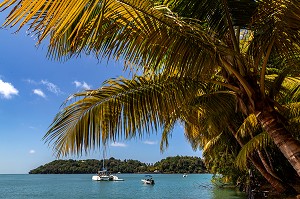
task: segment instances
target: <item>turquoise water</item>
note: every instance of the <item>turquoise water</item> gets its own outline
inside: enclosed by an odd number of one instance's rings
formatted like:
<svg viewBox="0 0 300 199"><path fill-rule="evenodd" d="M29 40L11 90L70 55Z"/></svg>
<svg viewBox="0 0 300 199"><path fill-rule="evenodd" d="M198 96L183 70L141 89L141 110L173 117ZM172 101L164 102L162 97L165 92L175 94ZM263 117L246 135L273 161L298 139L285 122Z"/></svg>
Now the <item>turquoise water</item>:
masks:
<svg viewBox="0 0 300 199"><path fill-rule="evenodd" d="M89 199L93 198L134 199L144 198L153 199L210 199L242 199L246 198L244 194L231 190L213 188L210 183L211 175L209 174L190 174L184 179L181 174L156 174L152 175L156 183L155 185L143 185L140 180L145 176L142 174L118 174L118 178L122 178L126 181L112 182L99 182L91 180L92 174L80 174L34 175L25 174L23 175L10 175L4 174L0 176L0 198L7 199Z"/></svg>

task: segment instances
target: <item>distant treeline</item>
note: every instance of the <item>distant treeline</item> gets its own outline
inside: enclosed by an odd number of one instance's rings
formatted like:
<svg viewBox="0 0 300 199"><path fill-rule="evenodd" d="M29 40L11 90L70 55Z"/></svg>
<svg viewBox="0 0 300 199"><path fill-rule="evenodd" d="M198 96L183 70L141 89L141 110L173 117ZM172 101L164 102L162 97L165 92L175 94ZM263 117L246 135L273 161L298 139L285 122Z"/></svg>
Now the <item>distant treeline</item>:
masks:
<svg viewBox="0 0 300 199"><path fill-rule="evenodd" d="M143 163L137 160L130 160L132 159L122 161L118 159L112 158L105 160L105 167L108 168L109 172L114 173L120 172L123 173L144 173L149 172L172 173L205 173L206 169L203 162L200 157L180 156L176 156L174 157L169 157L153 164ZM29 174L86 174L97 173L101 169L102 165L102 160L89 159L87 160L74 160L71 159L67 160L55 160L30 171Z"/></svg>

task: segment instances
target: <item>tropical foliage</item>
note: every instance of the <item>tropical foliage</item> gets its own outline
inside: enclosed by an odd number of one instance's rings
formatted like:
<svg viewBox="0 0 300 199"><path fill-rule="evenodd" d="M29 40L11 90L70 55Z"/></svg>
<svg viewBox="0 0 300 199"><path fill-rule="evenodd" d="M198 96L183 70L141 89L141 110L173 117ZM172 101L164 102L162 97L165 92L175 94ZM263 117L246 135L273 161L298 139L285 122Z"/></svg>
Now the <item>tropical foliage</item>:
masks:
<svg viewBox="0 0 300 199"><path fill-rule="evenodd" d="M119 173L117 172L126 173L150 173L156 171L164 173L203 173L207 171L201 159L197 157L181 156L177 156L175 157L169 157L160 161L156 162L155 164L143 163L137 160L121 160L113 158L106 159L104 162L107 169L112 173ZM30 171L29 174L87 174L96 173L100 170L103 163L101 159L101 161L93 159L83 160L74 160L71 159L67 160L56 160L41 166Z"/></svg>
<svg viewBox="0 0 300 199"><path fill-rule="evenodd" d="M185 135L194 148L204 149L204 156L209 169L214 172L221 172L233 179L236 163L242 168L240 172L245 174L250 162L270 184L280 192L287 192L293 188L281 178L280 169L290 169L278 153L279 149L293 168L292 176L300 177L299 107L300 77L299 57L300 25L300 6L298 0L246 0L242 1L228 0L143 0L139 1L127 0L80 0L76 1L40 0L4 0L0 6L4 8L14 6L4 25L9 26L30 24L29 31L38 36L40 42L50 35L49 56L56 59L68 58L85 53L92 53L96 56L124 60L125 67L135 67L142 70L131 80L125 79L107 80L100 89L81 92L73 95L75 102L67 101L66 106L58 113L44 139L51 143L58 155L81 154L108 142L120 139L141 138L146 134L162 129L161 150L168 146L168 139L175 124L180 121L185 129ZM279 161L281 166L273 168Z"/></svg>

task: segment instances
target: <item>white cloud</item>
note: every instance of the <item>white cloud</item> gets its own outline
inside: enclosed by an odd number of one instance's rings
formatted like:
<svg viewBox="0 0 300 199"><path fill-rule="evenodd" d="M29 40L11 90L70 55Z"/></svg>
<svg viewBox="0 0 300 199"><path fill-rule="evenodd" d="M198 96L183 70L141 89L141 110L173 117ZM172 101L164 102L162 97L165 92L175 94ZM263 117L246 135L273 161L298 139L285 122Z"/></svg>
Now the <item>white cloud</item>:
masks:
<svg viewBox="0 0 300 199"><path fill-rule="evenodd" d="M35 154L36 152L36 151L32 149L32 150L29 151L30 154Z"/></svg>
<svg viewBox="0 0 300 199"><path fill-rule="evenodd" d="M46 85L48 90L53 93L58 94L62 93L59 87L56 85L46 80L41 80L41 83L44 85Z"/></svg>
<svg viewBox="0 0 300 199"><path fill-rule="evenodd" d="M150 140L142 142L145 144L152 145L158 144L157 143L157 141L148 141Z"/></svg>
<svg viewBox="0 0 300 199"><path fill-rule="evenodd" d="M23 80L26 82L33 85L38 85L36 86L41 85L46 86L47 90L57 95L60 94L62 94L63 93L58 86L47 80L42 80L38 82L34 80L30 79L25 79L27 80ZM37 94L36 92L35 94Z"/></svg>
<svg viewBox="0 0 300 199"><path fill-rule="evenodd" d="M34 84L36 85L39 84L35 81L31 79L27 79L24 81L30 84Z"/></svg>
<svg viewBox="0 0 300 199"><path fill-rule="evenodd" d="M87 90L91 89L91 85L88 85L86 82L82 81L84 82L74 81L73 84L75 84L76 88L79 88Z"/></svg>
<svg viewBox="0 0 300 199"><path fill-rule="evenodd" d="M127 147L127 145L123 143L115 142L111 144L111 146L116 147Z"/></svg>
<svg viewBox="0 0 300 199"><path fill-rule="evenodd" d="M33 93L41 97L46 98L46 96L42 90L40 89L35 89L34 88Z"/></svg>
<svg viewBox="0 0 300 199"><path fill-rule="evenodd" d="M8 99L12 98L13 95L18 95L19 92L11 83L5 82L0 79L0 95L5 98Z"/></svg>
<svg viewBox="0 0 300 199"><path fill-rule="evenodd" d="M72 82L74 83L76 87L80 87L81 86L81 82L77 81Z"/></svg>

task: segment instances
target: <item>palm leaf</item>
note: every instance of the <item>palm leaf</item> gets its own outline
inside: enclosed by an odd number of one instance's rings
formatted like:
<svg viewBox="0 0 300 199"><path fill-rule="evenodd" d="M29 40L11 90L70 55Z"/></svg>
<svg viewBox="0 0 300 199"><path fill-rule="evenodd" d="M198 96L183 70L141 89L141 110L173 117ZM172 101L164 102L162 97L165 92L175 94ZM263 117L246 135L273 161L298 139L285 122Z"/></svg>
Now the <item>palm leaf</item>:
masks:
<svg viewBox="0 0 300 199"><path fill-rule="evenodd" d="M133 80L121 79L106 81L107 84L97 90L90 90L75 94L74 96L80 99L66 107L58 113L44 138L46 142L52 143L58 155L66 155L70 153L79 154L86 152L88 148L92 149L99 147L101 142L104 143L118 139L129 139L137 136L142 138L143 135L151 133L159 128L164 127L168 128L168 122L175 117L170 115L180 115L180 111L184 108L186 103L188 103L187 99L192 99L195 94L194 90L198 88L201 83L185 79L179 79L175 77L163 77L157 76L152 78L146 77L137 77Z"/></svg>
<svg viewBox="0 0 300 199"><path fill-rule="evenodd" d="M261 130L260 126L254 114L250 114L249 116L244 119L243 123L242 123L237 131L237 132L236 136L247 137L251 135L255 135L257 132Z"/></svg>
<svg viewBox="0 0 300 199"><path fill-rule="evenodd" d="M168 141L172 134L171 134L174 128L176 121L177 120L170 120L172 121L168 121L164 127L163 130L160 144L160 148L161 152L164 152L167 147L168 149L169 143L169 141Z"/></svg>
<svg viewBox="0 0 300 199"><path fill-rule="evenodd" d="M243 168L247 167L247 158L253 154L256 150L260 150L264 148L270 144L271 142L271 140L267 133L264 132L259 134L254 137L243 146L236 158L236 165L241 168Z"/></svg>
<svg viewBox="0 0 300 199"><path fill-rule="evenodd" d="M218 143L221 138L222 132L220 134L214 137L207 142L206 143L203 148L203 153L205 153L212 148Z"/></svg>
<svg viewBox="0 0 300 199"><path fill-rule="evenodd" d="M257 14L253 18L253 22L251 25L255 33L253 41L249 49L250 54L254 57L257 57L261 53L257 51L262 50L262 53L265 53L268 47L272 40L274 41L273 48L277 53L283 57L287 58L291 58L294 54L299 54L299 49L298 45L300 41L299 30L300 32L300 26L299 19L300 9L298 1L292 0L293 1L270 0L265 1L260 1Z"/></svg>
<svg viewBox="0 0 300 199"><path fill-rule="evenodd" d="M83 51L87 53L93 52L97 55L118 59L121 58L132 64L155 68L160 67L166 68L169 72L179 68L182 74L199 75L204 69L209 72L217 65L212 61L215 56L217 46L214 43L214 34L206 31L202 24L192 20L184 20L173 13L166 7L162 6L156 6L150 1L135 1L125 0L121 1L111 0L102 1L98 0L60 1L54 0L50 1L42 0L35 1L27 0L22 0L15 7L5 23L6 26L20 23L20 27L24 26L26 23L30 23L30 30L39 34L39 42L51 34L49 53L55 57L78 55ZM8 1L1 4L4 6L14 1ZM211 60L209 63L204 60ZM224 51L222 46L220 51Z"/></svg>

